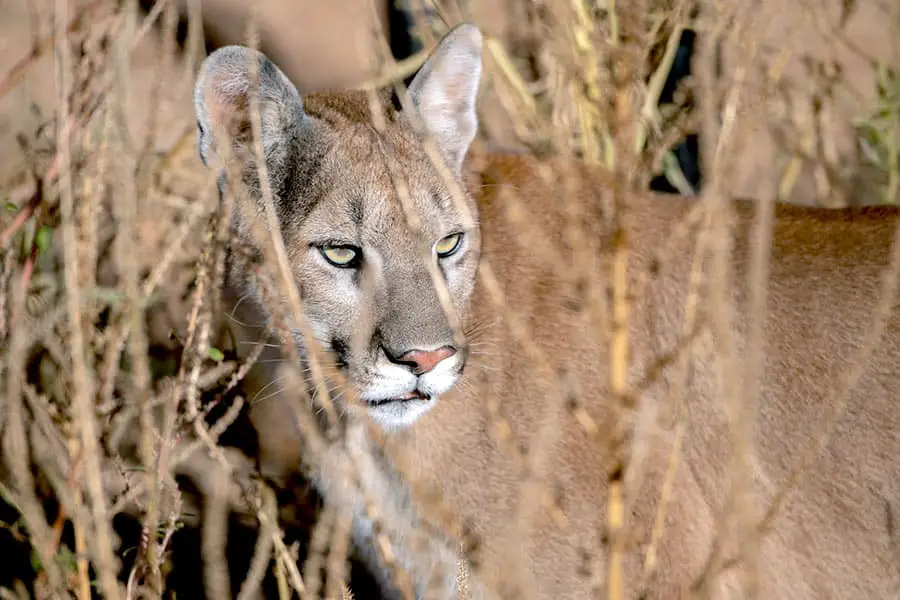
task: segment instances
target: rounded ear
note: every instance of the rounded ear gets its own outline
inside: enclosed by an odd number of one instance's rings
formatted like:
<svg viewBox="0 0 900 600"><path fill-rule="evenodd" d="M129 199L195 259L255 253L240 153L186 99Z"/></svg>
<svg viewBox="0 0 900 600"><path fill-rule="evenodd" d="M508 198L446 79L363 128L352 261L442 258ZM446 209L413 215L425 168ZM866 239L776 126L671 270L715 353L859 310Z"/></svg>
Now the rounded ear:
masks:
<svg viewBox="0 0 900 600"><path fill-rule="evenodd" d="M476 99L482 68L481 54L483 42L480 30L472 24L460 24L447 33L420 69L410 84L408 90L412 101L426 129L435 139L441 152L449 167L459 172L464 157L477 131Z"/></svg>
<svg viewBox="0 0 900 600"><path fill-rule="evenodd" d="M291 138L306 122L302 99L294 86L280 70L262 53L242 46L226 46L217 50L207 57L201 66L194 89L194 104L197 118L200 159L208 165L212 156L223 159L221 144L228 143L239 158L249 160L252 156L253 137L251 123L251 98L257 96L261 126L261 140L267 163L276 168L284 162Z"/></svg>

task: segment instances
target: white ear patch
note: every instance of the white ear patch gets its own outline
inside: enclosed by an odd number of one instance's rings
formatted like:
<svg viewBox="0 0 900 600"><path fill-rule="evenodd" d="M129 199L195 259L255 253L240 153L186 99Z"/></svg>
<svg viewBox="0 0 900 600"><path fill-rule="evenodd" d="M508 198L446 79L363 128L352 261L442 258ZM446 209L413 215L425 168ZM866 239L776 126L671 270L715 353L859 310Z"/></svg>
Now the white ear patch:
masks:
<svg viewBox="0 0 900 600"><path fill-rule="evenodd" d="M285 143L291 128L299 127L304 120L302 99L287 77L263 54L242 46L226 46L215 51L202 63L194 89L194 102L198 125L200 158L207 164L219 143L231 143L234 149L239 151L250 142L249 129L253 74L250 70L252 61L256 61L259 105L262 128L262 143L268 160L279 161L280 153L286 152Z"/></svg>
<svg viewBox="0 0 900 600"><path fill-rule="evenodd" d="M409 87L410 96L426 128L436 139L438 146L451 168L459 172L463 158L477 131L476 98L482 70L481 52L483 43L482 35L476 26L464 24L456 27L443 38L413 80Z"/></svg>

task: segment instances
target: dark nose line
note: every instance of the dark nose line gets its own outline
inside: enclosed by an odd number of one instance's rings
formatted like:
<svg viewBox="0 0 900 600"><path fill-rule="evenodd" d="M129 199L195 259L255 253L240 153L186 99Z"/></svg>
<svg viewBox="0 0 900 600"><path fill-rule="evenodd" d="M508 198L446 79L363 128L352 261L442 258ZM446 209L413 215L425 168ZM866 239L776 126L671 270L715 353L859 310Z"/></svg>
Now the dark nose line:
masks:
<svg viewBox="0 0 900 600"><path fill-rule="evenodd" d="M456 354L457 350L454 347L447 345L432 351L413 350L405 353L397 359L398 363L405 364L411 366L416 375L423 375L433 370L440 362L451 357Z"/></svg>

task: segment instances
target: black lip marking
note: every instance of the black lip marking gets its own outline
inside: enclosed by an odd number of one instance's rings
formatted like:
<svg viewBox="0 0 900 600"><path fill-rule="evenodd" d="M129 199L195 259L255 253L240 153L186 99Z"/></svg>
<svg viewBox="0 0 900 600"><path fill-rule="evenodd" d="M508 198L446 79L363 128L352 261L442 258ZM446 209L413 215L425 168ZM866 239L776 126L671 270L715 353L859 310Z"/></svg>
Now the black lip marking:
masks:
<svg viewBox="0 0 900 600"><path fill-rule="evenodd" d="M417 390L415 390L402 396L369 401L369 406L382 406L394 403L402 403L419 400L430 401L431 396L426 395Z"/></svg>

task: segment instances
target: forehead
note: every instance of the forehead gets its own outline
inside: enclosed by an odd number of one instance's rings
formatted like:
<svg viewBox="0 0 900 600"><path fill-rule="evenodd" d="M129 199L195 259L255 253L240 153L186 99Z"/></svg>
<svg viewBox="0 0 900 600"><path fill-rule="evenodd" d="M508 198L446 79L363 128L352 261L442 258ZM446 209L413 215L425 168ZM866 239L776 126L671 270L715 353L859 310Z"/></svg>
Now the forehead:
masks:
<svg viewBox="0 0 900 600"><path fill-rule="evenodd" d="M404 202L422 221L422 230L428 234L439 234L458 224L459 218L449 191L423 151L407 132L392 130L377 132L371 125L356 125L335 135L320 165L318 176L320 185L315 186L318 195L303 227L311 235L326 235L334 232L347 236L380 237L391 233L396 234L407 229Z"/></svg>

